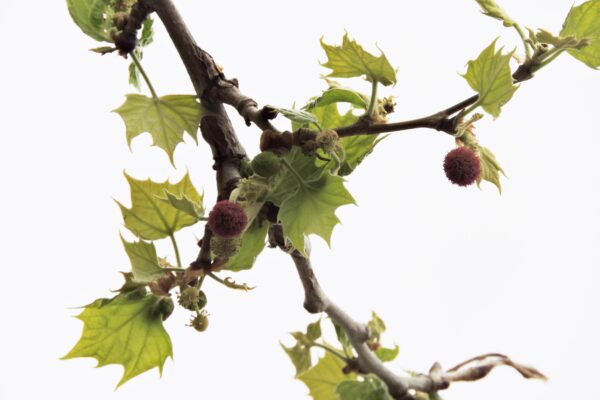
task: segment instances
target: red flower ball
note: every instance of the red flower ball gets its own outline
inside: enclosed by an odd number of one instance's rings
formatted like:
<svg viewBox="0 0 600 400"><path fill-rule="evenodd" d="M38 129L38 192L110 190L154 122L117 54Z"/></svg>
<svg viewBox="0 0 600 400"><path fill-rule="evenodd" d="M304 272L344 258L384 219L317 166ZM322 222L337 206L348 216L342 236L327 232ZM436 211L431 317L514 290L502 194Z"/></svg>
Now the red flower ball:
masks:
<svg viewBox="0 0 600 400"><path fill-rule="evenodd" d="M224 238L233 238L238 236L242 233L248 222L248 218L243 208L238 204L227 200L218 201L209 214L208 221L208 226L215 235Z"/></svg>
<svg viewBox="0 0 600 400"><path fill-rule="evenodd" d="M444 161L444 170L447 177L451 182L460 186L467 186L472 184L477 181L481 173L481 167L479 158L472 150L466 147L458 147L447 154Z"/></svg>

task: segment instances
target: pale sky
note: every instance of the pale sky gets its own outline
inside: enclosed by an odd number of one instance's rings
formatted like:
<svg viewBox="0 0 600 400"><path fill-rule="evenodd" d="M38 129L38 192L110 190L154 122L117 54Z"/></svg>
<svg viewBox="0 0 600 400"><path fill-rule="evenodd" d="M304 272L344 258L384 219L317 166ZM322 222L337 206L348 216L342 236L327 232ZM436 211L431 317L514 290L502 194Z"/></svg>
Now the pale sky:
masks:
<svg viewBox="0 0 600 400"><path fill-rule="evenodd" d="M389 325L383 342L400 345L400 356L390 367L426 372L436 360L447 367L484 352L502 352L549 375L549 383L524 381L516 372L501 368L481 382L455 385L442 396L447 400L556 400L578 396L600 399L597 374L600 292L600 181L598 117L600 74L565 54L532 80L523 84L495 122L488 116L477 125L480 142L493 150L507 175L501 196L491 184L463 189L447 182L441 164L454 142L449 136L426 129L391 134L346 182L359 206L345 206L337 212L343 224L334 230L331 250L318 238L312 238L315 270L329 296L358 320L367 320L374 309ZM174 361L168 360L161 380L154 369L113 390L123 371L118 365L94 369L94 359L58 361L78 340L82 326L73 308L107 296L122 283L119 272L129 267L118 233L125 232L115 199L130 204L123 170L138 178L177 179L188 170L210 208L216 195L210 151L203 141L197 147L190 138L175 151L175 170L162 150L151 146L150 135L144 134L127 147L124 124L114 110L134 88L127 86L127 62L116 55L99 56L87 50L98 45L71 22L64 2L3 0L0 6L0 35L3 53L0 69L0 130L5 140L0 148L0 171L4 189L0 202L5 229L0 232L4 265L2 344L0 398L14 400L40 397L99 400L184 398L215 399L308 399L306 386L293 379L294 369L278 342L292 343L287 332L302 329L315 318L302 309L303 292L290 258L277 250L265 250L253 270L231 276L258 288L250 293L235 292L211 283L206 285L211 327L202 335L185 326L189 316L180 309L165 323L174 345ZM431 114L473 94L463 77L466 63L498 36L508 51L519 45L516 34L481 14L475 1L303 1L201 2L175 1L199 44L213 55L228 77L238 77L241 90L262 104L284 107L303 103L326 87L320 75L328 72L317 63L326 61L318 39L338 44L346 31L373 53L378 45L398 71L398 84L379 93L398 97L394 121ZM192 94L191 82L158 20L154 43L147 50L143 62L159 94ZM558 32L573 1L502 0L503 8L524 25ZM259 129L246 127L235 111L229 113L248 152L253 156L258 148ZM178 234L184 260L191 261L196 255L195 237L202 236L201 223ZM367 83L355 78L343 83L368 92ZM173 258L168 243L158 243L161 254ZM281 117L274 122L283 129L289 124Z"/></svg>

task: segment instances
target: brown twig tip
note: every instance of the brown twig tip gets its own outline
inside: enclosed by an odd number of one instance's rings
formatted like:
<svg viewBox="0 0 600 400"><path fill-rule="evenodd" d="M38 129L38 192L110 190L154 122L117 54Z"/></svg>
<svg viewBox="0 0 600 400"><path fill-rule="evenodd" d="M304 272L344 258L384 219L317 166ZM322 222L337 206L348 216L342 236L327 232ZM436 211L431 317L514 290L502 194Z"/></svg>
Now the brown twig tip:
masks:
<svg viewBox="0 0 600 400"><path fill-rule="evenodd" d="M536 369L532 367L515 362L505 355L497 353L491 353L472 358L450 369L442 376L450 382L463 381L472 381L481 379L488 375L496 366L507 366L514 369L526 379L536 379L544 381L549 380L546 376Z"/></svg>

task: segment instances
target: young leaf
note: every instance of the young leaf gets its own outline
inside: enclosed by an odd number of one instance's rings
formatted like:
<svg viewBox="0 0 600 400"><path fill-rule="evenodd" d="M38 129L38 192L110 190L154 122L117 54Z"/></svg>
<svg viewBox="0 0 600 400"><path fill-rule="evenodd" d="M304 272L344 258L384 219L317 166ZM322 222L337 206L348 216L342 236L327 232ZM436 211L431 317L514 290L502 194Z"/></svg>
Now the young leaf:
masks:
<svg viewBox="0 0 600 400"><path fill-rule="evenodd" d="M560 36L574 36L578 39L587 39L590 41L588 45L580 49L572 49L568 50L569 54L594 69L600 69L600 0L589 0L571 9L563 25Z"/></svg>
<svg viewBox="0 0 600 400"><path fill-rule="evenodd" d="M301 126L309 125L311 123L318 125L317 118L311 112L307 111L291 109L281 108L276 108L275 110L293 122L297 123Z"/></svg>
<svg viewBox="0 0 600 400"><path fill-rule="evenodd" d="M315 116L319 124L322 129L335 129L353 124L359 118L349 110L346 114L340 115L336 102L331 104L320 106L310 109L311 113Z"/></svg>
<svg viewBox="0 0 600 400"><path fill-rule="evenodd" d="M354 374L345 374L341 371L345 365L343 361L330 353L326 352L323 358L321 358L315 366L297 377L300 380L308 387L310 394L314 400L339 400L340 398L336 391L337 386L342 382L356 379Z"/></svg>
<svg viewBox="0 0 600 400"><path fill-rule="evenodd" d="M329 244L333 229L339 220L334 211L339 207L346 204L355 204L355 200L343 185L343 179L325 172L318 180L305 182L299 185L295 193L282 202L278 214L282 224L284 233L292 243L294 247L303 253L305 252L305 236L314 233L320 236Z"/></svg>
<svg viewBox="0 0 600 400"><path fill-rule="evenodd" d="M549 44L559 49L580 49L585 47L589 45L589 39L578 39L574 36L566 36L568 37L557 36L548 31L541 29L535 34L535 39L541 43Z"/></svg>
<svg viewBox="0 0 600 400"><path fill-rule="evenodd" d="M394 348L390 348L380 347L375 351L376 356L383 362L388 362L392 361L398 356L400 349L398 345L395 345Z"/></svg>
<svg viewBox="0 0 600 400"><path fill-rule="evenodd" d="M157 256L154 244L150 242L141 241L137 242L127 242L122 236L121 239L131 263L133 277L136 282L149 283L162 277L165 273L164 269L160 267Z"/></svg>
<svg viewBox="0 0 600 400"><path fill-rule="evenodd" d="M349 339L344 329L338 324L335 321L331 320L331 321L334 326L335 332L336 332L336 336L340 344L341 344L345 354L349 356L353 355L353 348Z"/></svg>
<svg viewBox="0 0 600 400"><path fill-rule="evenodd" d="M166 357L172 357L172 345L169 337L163 326L161 314L155 311L160 301L159 297L152 295L138 297L123 295L119 295L111 299L100 299L85 307L84 311L76 317L85 323L82 335L76 346L62 359L70 359L80 357L91 357L96 359L99 367L111 364L121 364L124 368L124 373L117 387L134 377L157 366L161 375Z"/></svg>
<svg viewBox="0 0 600 400"><path fill-rule="evenodd" d="M479 178L477 182L478 187L483 179L494 184L498 189L501 194L501 190L502 191L499 173L505 174L500 166L493 153L488 149L482 146L478 146L477 152L480 160L481 169L481 173Z"/></svg>
<svg viewBox="0 0 600 400"><path fill-rule="evenodd" d="M474 90L478 92L479 98L476 104L480 105L487 112L495 118L499 116L501 107L510 100L518 87L514 85L509 64L511 57L514 52L502 55L502 48L496 52L495 48L496 40L494 40L491 45L484 49L476 60L469 61L467 73L463 76Z"/></svg>
<svg viewBox="0 0 600 400"><path fill-rule="evenodd" d="M142 33L134 52L135 57L140 61L143 59L143 48L147 46L153 42L153 20L149 15L144 21L142 28ZM140 73L139 69L133 60L128 67L129 77L129 83L137 89L138 91L141 90L140 77Z"/></svg>
<svg viewBox="0 0 600 400"><path fill-rule="evenodd" d="M324 106L339 102L348 103L360 109L366 110L368 107L369 97L352 89L343 87L336 82L327 80L330 84L330 88L324 91L321 96L317 97L309 103L306 109L310 109Z"/></svg>
<svg viewBox="0 0 600 400"><path fill-rule="evenodd" d="M484 14L491 17L502 21L505 27L512 27L518 24L509 17L507 13L493 0L476 0L481 7Z"/></svg>
<svg viewBox="0 0 600 400"><path fill-rule="evenodd" d="M387 59L383 52L377 57L365 51L356 41L349 39L348 35L346 32L341 46L334 46L325 44L321 38L321 45L325 51L328 59L326 63L321 65L332 70L328 77L340 77L344 78L365 76L368 81L372 82L376 81L386 86L397 83L396 72Z"/></svg>
<svg viewBox="0 0 600 400"><path fill-rule="evenodd" d="M384 321L374 312L372 312L372 319L368 322L370 337L371 340L379 341L381 337L381 334L385 332L386 328Z"/></svg>
<svg viewBox="0 0 600 400"><path fill-rule="evenodd" d="M307 326L306 335L308 339L314 341L320 338L322 333L321 330L321 319L320 319L316 321L312 323L311 323Z"/></svg>
<svg viewBox="0 0 600 400"><path fill-rule="evenodd" d="M197 219L179 210L161 199L167 191L181 197L185 196L195 203L201 202L201 197L193 186L187 173L178 183L171 184L167 181L159 183L149 180L143 181L135 179L125 174L130 186L132 207L129 209L118 202L122 212L126 228L142 239L149 240L154 240L167 237L182 228L196 223Z"/></svg>
<svg viewBox="0 0 600 400"><path fill-rule="evenodd" d="M178 196L165 190L164 194L167 198L161 198L161 199L175 208L181 211L194 218L198 221L204 217L205 210L203 206L202 201L203 196L200 196L200 201L194 201L189 198L184 194Z"/></svg>
<svg viewBox="0 0 600 400"><path fill-rule="evenodd" d="M368 376L362 381L345 381L339 384L335 391L340 395L340 400L392 400L388 393L387 386L378 378L374 376Z"/></svg>
<svg viewBox="0 0 600 400"><path fill-rule="evenodd" d="M126 135L129 146L132 139L142 133L147 132L151 134L155 145L166 151L172 164L173 156L176 146L183 141L184 130L189 133L197 142L197 132L201 119L207 112L197 100L196 96L190 95L169 95L156 98L152 98L137 94L128 94L125 103L113 111L120 115L126 126Z"/></svg>
<svg viewBox="0 0 600 400"><path fill-rule="evenodd" d="M112 42L108 32L109 22L106 12L111 3L111 0L67 0L67 4L69 12L73 20L85 34L98 41Z"/></svg>
<svg viewBox="0 0 600 400"><path fill-rule="evenodd" d="M282 349L288 354L296 370L296 377L302 374L312 367L312 361L310 351L310 347L304 345L299 342L297 344L291 347L287 347L281 344Z"/></svg>
<svg viewBox="0 0 600 400"><path fill-rule="evenodd" d="M242 236L241 248L237 254L229 259L223 268L233 271L239 271L249 269L253 266L257 257L261 253L265 246L266 242L265 240L269 226L269 223L263 222L261 226L256 218Z"/></svg>

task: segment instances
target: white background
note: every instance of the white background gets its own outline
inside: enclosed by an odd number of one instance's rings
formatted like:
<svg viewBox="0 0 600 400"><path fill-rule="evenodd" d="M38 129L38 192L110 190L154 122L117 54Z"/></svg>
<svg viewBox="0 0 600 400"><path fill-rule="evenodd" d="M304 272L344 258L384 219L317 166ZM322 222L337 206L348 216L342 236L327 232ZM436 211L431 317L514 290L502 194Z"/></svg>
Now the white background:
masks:
<svg viewBox="0 0 600 400"><path fill-rule="evenodd" d="M482 144L491 148L508 174L501 197L491 184L463 189L449 184L442 171L442 159L454 144L449 136L426 129L390 135L347 182L360 207L345 206L338 213L343 223L334 233L331 250L319 239L313 239L315 269L329 295L359 320L366 320L374 309L388 322L387 344L398 342L402 352L392 367L426 371L435 360L447 367L482 352L502 352L539 368L551 378L548 383L528 382L509 369L498 369L482 382L453 385L443 398L462 400L600 398L597 382L599 347L600 178L598 116L600 81L598 73L565 55L520 88L497 121L487 117L476 128ZM71 22L64 2L3 0L0 6L0 108L1 240L2 252L0 398L123 399L197 398L202 399L306 399L307 388L293 378L293 368L277 341L291 343L287 332L300 329L315 318L302 309L302 291L291 260L277 250L265 250L254 270L234 277L259 287L251 293L234 292L207 282L211 327L202 335L185 326L189 315L179 310L165 323L174 343L174 362L167 360L162 380L154 369L113 391L122 371L118 365L93 370L94 359L59 361L80 336L81 324L72 308L106 296L122 282L119 272L129 265L119 239L123 219L112 198L129 203L123 169L138 178L178 179L188 168L197 187L205 190L207 207L215 201L215 189L209 149L202 141L197 147L189 137L175 152L176 171L147 134L135 140L129 152L121 118L110 111L120 105L129 91L125 60L114 55L100 56L86 50L97 45ZM202 2L176 1L200 45L210 51L229 77L238 77L242 91L259 101L284 107L302 103L325 88L318 61L325 61L318 38L338 44L345 30L373 52L377 42L398 70L398 84L379 93L398 96L394 121L426 115L472 95L470 88L457 73L498 35L508 50L518 45L514 32L479 14L475 1L303 1ZM192 87L162 27L157 22L156 41L146 52L144 63L159 94L192 93ZM522 24L558 32L572 0L532 1L503 0L502 5ZM178 234L185 261L196 257L195 237L203 232L200 224ZM259 130L246 127L235 112L230 114L249 153L256 154ZM167 243L158 245L162 254L173 258ZM346 82L368 92L365 81ZM287 128L286 120L276 120L278 127Z"/></svg>

